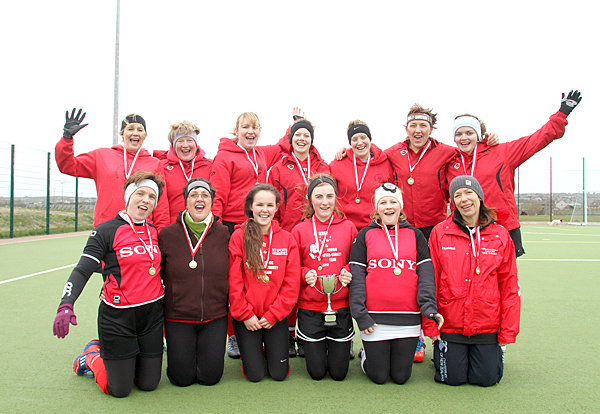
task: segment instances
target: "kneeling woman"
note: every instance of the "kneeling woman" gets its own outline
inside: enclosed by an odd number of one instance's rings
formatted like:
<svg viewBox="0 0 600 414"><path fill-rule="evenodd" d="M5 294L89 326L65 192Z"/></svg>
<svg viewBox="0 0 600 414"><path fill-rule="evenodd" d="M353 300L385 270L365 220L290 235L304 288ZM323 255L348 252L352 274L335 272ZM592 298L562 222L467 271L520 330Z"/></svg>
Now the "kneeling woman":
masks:
<svg viewBox="0 0 600 414"><path fill-rule="evenodd" d="M360 231L351 249L350 266L353 279L350 285L350 307L352 316L358 323L364 348L361 353L361 363L363 370L374 383L384 384L390 376L395 383L404 384L411 376L415 349L418 343L422 319L421 314L437 321L441 327L444 319L437 312L433 269L426 240L421 231L408 225L402 210L403 204L401 190L391 183L385 183L375 191L375 210L371 224Z"/></svg>
<svg viewBox="0 0 600 414"><path fill-rule="evenodd" d="M514 343L519 330L520 310L520 293L517 272L515 248L508 231L502 226L495 223L492 212L484 203L484 194L479 182L472 176L463 175L453 179L450 185L450 195L455 208L453 215L435 227L430 238L431 257L435 268L438 306L445 318L445 323L441 331L430 323L424 324L424 333L436 341L434 345L435 380L451 385L469 383L488 387L499 382L503 374L503 356L502 347L508 343Z"/></svg>
<svg viewBox="0 0 600 414"><path fill-rule="evenodd" d="M205 385L215 385L222 377L224 366L224 358L227 329L228 297L228 251L229 231L211 212L215 191L205 179L195 177L187 183L183 191L186 210L178 214L176 222L164 228L159 234L159 244L162 255L162 265L161 274L165 288L165 334L167 342L167 376L173 385L188 386L194 383Z"/></svg>
<svg viewBox="0 0 600 414"><path fill-rule="evenodd" d="M354 330L349 307L347 285L353 280L348 265L351 246L357 234L356 226L344 216L336 207L337 197L337 188L331 176L323 174L314 175L309 183L308 190L309 203L304 214L305 220L294 227L292 233L299 247L302 266L302 274L300 294L298 305L298 336L303 342L307 369L312 379L319 380L325 377L328 371L333 379L339 381L344 379L348 371L350 352ZM337 313L335 326L324 326L322 311L326 311L328 302L318 278L326 275L338 277L336 284L336 291L331 296L331 306Z"/></svg>
<svg viewBox="0 0 600 414"><path fill-rule="evenodd" d="M291 234L280 227L278 222L273 219L280 202L279 193L273 186L266 184L257 184L250 190L245 199L244 212L248 220L241 226L236 227L229 244L229 300L233 326L241 354L243 374L252 382L258 382L263 378L265 370L265 355L267 369L272 378L278 381L284 380L289 373L289 365L288 316L298 299L300 284L300 270L298 248Z"/></svg>
<svg viewBox="0 0 600 414"><path fill-rule="evenodd" d="M53 328L54 334L61 339L69 333L69 323L77 325L73 306L87 282L99 264L104 263L102 272L104 281L98 313L98 329L99 341L95 340L87 344L83 352L74 362L74 369L77 374L93 377L103 392L118 397L126 397L131 391L134 384L141 390L152 391L157 387L161 376L163 348L163 288L160 278L161 256L157 243L157 229L145 222L156 206L164 184L161 178L153 172L140 171L131 175L124 185L125 210L119 212L116 217L100 225L91 233L78 264L72 272L65 286Z"/></svg>

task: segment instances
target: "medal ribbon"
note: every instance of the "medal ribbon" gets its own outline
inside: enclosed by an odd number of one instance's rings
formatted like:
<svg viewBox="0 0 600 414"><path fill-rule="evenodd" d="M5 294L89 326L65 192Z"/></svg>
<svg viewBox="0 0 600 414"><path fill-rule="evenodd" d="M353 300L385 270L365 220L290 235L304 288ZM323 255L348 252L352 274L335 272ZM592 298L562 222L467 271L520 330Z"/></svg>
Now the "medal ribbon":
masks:
<svg viewBox="0 0 600 414"><path fill-rule="evenodd" d="M427 145L420 156L417 162L413 167L411 164L411 159L409 151L413 151L411 150L407 151L408 162L409 166L410 174L412 177L412 173L417 166L420 162L423 157L430 147L432 142L430 139Z"/></svg>
<svg viewBox="0 0 600 414"><path fill-rule="evenodd" d="M125 175L127 179L131 176L134 166L137 160L139 154L142 148L140 147L137 151L132 162L131 166L129 170L127 170L127 152L128 152L123 145L124 163L124 169Z"/></svg>
<svg viewBox="0 0 600 414"><path fill-rule="evenodd" d="M189 177L188 176L186 173L182 162L181 159L178 160L184 176L186 178L186 182L191 180L193 174L195 162L195 156L192 160L191 167L191 171Z"/></svg>
<svg viewBox="0 0 600 414"><path fill-rule="evenodd" d="M469 229L469 233L474 257L476 258L477 266L478 268L479 266L479 258L481 247L481 245L480 226L477 226L477 227L473 229ZM473 236L473 233L475 233L477 238L478 243L477 244L477 249L475 246L475 240Z"/></svg>
<svg viewBox="0 0 600 414"><path fill-rule="evenodd" d="M371 158L370 153L367 160L364 172L361 180L359 185L358 176L358 174L356 156L357 155L353 154L354 168L356 184L357 192L357 196L361 189L365 179L367 171L369 167Z"/></svg>
<svg viewBox="0 0 600 414"><path fill-rule="evenodd" d="M151 261L151 266L154 267L153 264L154 255L153 246L154 246L147 222L145 220L144 223L149 239L150 245L148 246L139 235L136 231L133 224L133 220L126 212L121 216L129 223L130 227L134 233L138 238L145 248L145 250L149 256Z"/></svg>
<svg viewBox="0 0 600 414"><path fill-rule="evenodd" d="M266 271L269 262L273 233L272 224L271 226L269 236L269 242L267 248L267 255L266 262L264 259L262 262L263 266L263 270ZM261 260L263 256L264 258L264 251L263 253L261 249Z"/></svg>
<svg viewBox="0 0 600 414"><path fill-rule="evenodd" d="M392 243L390 235L386 225L382 223L382 226L385 232L388 242L393 254L395 259L394 268L397 268L398 258L398 225L396 222L395 227L395 249L393 244Z"/></svg>
<svg viewBox="0 0 600 414"><path fill-rule="evenodd" d="M320 245L317 231L316 226L314 215L313 214L312 221L314 233L315 241L318 251L318 255L317 259L321 265L321 260L322 254L325 244L330 226L331 226L334 217L333 213L332 213L326 232L321 245Z"/></svg>
<svg viewBox="0 0 600 414"><path fill-rule="evenodd" d="M478 145L476 145L476 146L473 153L472 164L471 169L471 173L470 175L474 177L475 165L476 165L477 157L476 159L477 153L477 149ZM469 175L466 170L466 166L462 151L459 151L460 153L461 158L465 175Z"/></svg>
<svg viewBox="0 0 600 414"><path fill-rule="evenodd" d="M197 243L196 246L192 246L192 242L185 225L184 221L183 214L190 214L186 211L182 213L181 221L182 223L184 233L185 233L192 258L193 261L199 248L203 242L214 220L214 216L210 212L211 216L210 221L203 233L200 239Z"/></svg>
<svg viewBox="0 0 600 414"><path fill-rule="evenodd" d="M311 175L310 170L310 154L308 154L307 163L307 175L305 176L303 169L300 162L294 153L292 151L292 156L293 156L298 167L303 180L308 187L308 179Z"/></svg>
<svg viewBox="0 0 600 414"><path fill-rule="evenodd" d="M259 170L258 163L256 159L256 153L253 147L252 151L254 160L254 162L251 160L248 151L244 148L238 142L238 146L244 151L248 160L252 166L255 172L257 180L257 184L259 181Z"/></svg>

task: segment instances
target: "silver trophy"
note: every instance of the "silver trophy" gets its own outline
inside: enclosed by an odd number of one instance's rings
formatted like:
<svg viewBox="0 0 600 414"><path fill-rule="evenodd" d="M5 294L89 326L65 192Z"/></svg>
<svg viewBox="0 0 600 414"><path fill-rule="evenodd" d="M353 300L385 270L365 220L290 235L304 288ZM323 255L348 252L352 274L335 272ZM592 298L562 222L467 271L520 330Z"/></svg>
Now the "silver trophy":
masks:
<svg viewBox="0 0 600 414"><path fill-rule="evenodd" d="M337 310L334 310L331 306L331 295L337 293L339 290L336 291L337 283L339 275L324 275L322 276L318 276L321 288L320 293L327 295L328 305L326 310L321 312L323 316L323 321L321 322L324 326L331 327L337 325ZM340 288L341 291L341 285Z"/></svg>

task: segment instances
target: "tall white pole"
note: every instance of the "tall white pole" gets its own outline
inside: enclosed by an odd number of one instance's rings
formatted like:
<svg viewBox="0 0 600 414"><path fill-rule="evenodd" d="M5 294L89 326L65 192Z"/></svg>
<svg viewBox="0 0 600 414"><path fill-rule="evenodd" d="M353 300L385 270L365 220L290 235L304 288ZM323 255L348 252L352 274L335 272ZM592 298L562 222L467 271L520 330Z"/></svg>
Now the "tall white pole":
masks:
<svg viewBox="0 0 600 414"><path fill-rule="evenodd" d="M583 157L583 165L582 167L583 173L583 219L584 225L587 225L587 196L585 188L585 157Z"/></svg>
<svg viewBox="0 0 600 414"><path fill-rule="evenodd" d="M119 87L119 39L120 17L120 0L117 0L117 8L116 31L115 54L115 64L114 87L114 98L113 121L113 145L118 144L119 139L118 116Z"/></svg>

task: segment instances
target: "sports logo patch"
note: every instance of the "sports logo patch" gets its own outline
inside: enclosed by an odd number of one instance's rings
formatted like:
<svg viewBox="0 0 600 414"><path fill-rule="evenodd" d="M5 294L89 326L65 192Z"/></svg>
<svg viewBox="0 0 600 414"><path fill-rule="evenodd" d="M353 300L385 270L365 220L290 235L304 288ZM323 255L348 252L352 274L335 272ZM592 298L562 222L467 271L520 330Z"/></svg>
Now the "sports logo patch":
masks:
<svg viewBox="0 0 600 414"><path fill-rule="evenodd" d="M273 248L272 250L272 254L275 256L281 255L279 256L284 256L288 255L288 249L286 248Z"/></svg>

